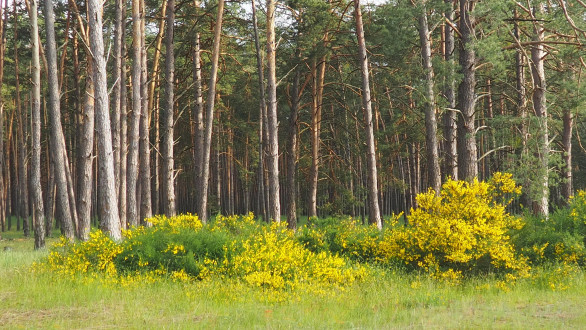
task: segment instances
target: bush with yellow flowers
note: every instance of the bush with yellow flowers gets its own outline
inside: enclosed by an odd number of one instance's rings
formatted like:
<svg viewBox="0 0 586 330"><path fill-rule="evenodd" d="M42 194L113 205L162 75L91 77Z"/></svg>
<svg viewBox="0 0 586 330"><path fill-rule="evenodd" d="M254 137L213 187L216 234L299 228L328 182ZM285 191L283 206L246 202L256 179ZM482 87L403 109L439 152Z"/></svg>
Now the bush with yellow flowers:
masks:
<svg viewBox="0 0 586 330"><path fill-rule="evenodd" d="M78 277L103 280L125 286L141 282L150 283L162 279L170 279L174 281L191 281L209 279L227 279L244 283L250 287L261 288L272 297L280 297L300 289L321 292L345 287L366 276L366 268L351 264L345 259L326 251L316 253L307 249L295 239L294 232L286 228L284 224L262 225L255 222L252 213L244 216L218 216L214 224L204 226L195 215L182 215L175 217L156 216L145 220L152 226L133 228L123 232L123 241L114 242L100 230L92 232L88 241L75 243L63 239L53 247L47 260L37 267L74 278Z"/></svg>
<svg viewBox="0 0 586 330"><path fill-rule="evenodd" d="M343 287L349 285L362 278L366 275L366 268L359 266L353 266L341 257L335 256L328 251L314 252L307 249L300 243L295 240L293 231L286 228L284 224L274 224L269 227L265 226L261 228L259 233L243 241L240 246L229 247L234 251L232 260L225 259L223 271L226 275L235 278L241 278L250 285L272 290L294 290L301 286L316 285L316 288L322 289L328 287Z"/></svg>
<svg viewBox="0 0 586 330"><path fill-rule="evenodd" d="M579 191L570 200L568 206L554 211L547 219L529 215L525 216L526 222L526 226L518 232L515 238L515 243L525 255L529 257L530 261L534 264L544 264L554 262L570 264L575 264L581 266L586 265L586 191Z"/></svg>
<svg viewBox="0 0 586 330"><path fill-rule="evenodd" d="M529 269L526 259L516 252L509 235L510 230L522 227L522 220L510 215L504 209L520 191L510 174L495 173L492 179L486 182L476 180L472 182L448 180L443 186L439 196L433 190L417 195L417 208L412 210L409 219L409 226L387 230L379 245L379 257L381 262L390 262L396 259L411 267L422 268L436 277L449 280L457 280L464 273L495 272L501 271L526 275Z"/></svg>

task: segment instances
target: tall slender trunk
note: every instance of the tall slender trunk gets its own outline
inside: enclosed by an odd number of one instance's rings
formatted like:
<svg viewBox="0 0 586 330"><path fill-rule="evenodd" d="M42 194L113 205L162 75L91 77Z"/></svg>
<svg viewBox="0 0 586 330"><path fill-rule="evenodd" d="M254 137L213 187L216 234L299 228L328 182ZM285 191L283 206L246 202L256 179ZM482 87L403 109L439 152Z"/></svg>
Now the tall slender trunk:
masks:
<svg viewBox="0 0 586 330"><path fill-rule="evenodd" d="M112 96L114 104L113 115L113 135L115 171L117 186L117 192L119 203L119 213L121 229L127 229L126 217L127 207L126 200L127 154L126 136L127 132L127 113L126 83L125 36L126 8L125 1L121 0L116 0L115 34L114 41L114 55L115 59L114 70L115 84Z"/></svg>
<svg viewBox="0 0 586 330"><path fill-rule="evenodd" d="M90 47L93 55L95 94L95 106L98 158L99 194L99 202L98 208L100 220L100 228L106 232L115 240L121 240L120 222L118 208L117 192L114 173L114 161L112 143L112 136L110 124L109 101L107 86L107 80L106 63L104 55L103 33L102 29L103 25L102 21L103 3L101 0L88 0L88 8L89 24L92 28L90 30Z"/></svg>
<svg viewBox="0 0 586 330"><path fill-rule="evenodd" d="M291 106L289 124L289 132L287 161L288 166L287 181L288 192L287 197L287 218L288 228L295 230L297 227L297 213L296 209L297 191L296 174L297 170L298 148L298 120L300 97L300 82L301 70L300 63L297 63L291 94ZM300 61L300 51L298 47L296 54L296 59Z"/></svg>
<svg viewBox="0 0 586 330"><path fill-rule="evenodd" d="M457 114L455 110L456 106L455 79L455 70L454 51L455 47L454 30L450 24L445 24L444 31L445 36L444 53L444 61L448 64L444 90L448 108L444 115L443 122L444 120L445 150L446 155L445 166L445 175L449 175L454 180L458 180L458 166L457 162L458 158L457 147ZM455 18L453 6L453 0L443 0L448 7L445 12L445 17L449 22L453 22Z"/></svg>
<svg viewBox="0 0 586 330"><path fill-rule="evenodd" d="M82 133L80 137L80 144L78 148L79 157L78 161L77 174L78 195L77 196L77 209L79 225L78 228L78 237L82 240L88 240L91 224L92 198L93 183L92 178L93 174L94 142L95 116L95 107L94 78L93 61L92 57L88 53L87 60L87 73L83 112L80 114L82 119Z"/></svg>
<svg viewBox="0 0 586 330"><path fill-rule="evenodd" d="M55 180L57 187L57 199L61 216L62 232L67 239L73 239L75 235L75 231L73 217L71 211L67 185L66 169L69 165L67 160L61 120L59 84L58 80L56 47L55 36L55 17L53 7L52 0L45 0L44 10L45 8L46 46L46 50L48 69L49 106L51 123L50 138L53 163L55 166Z"/></svg>
<svg viewBox="0 0 586 330"><path fill-rule="evenodd" d="M213 126L214 108L216 93L216 81L217 77L220 48L221 31L223 18L224 4L224 0L218 0L218 11L215 28L214 29L214 40L212 54L212 67L208 87L208 92L206 106L206 116L203 155L202 164L201 193L198 202L198 214L203 223L207 222L208 216L207 205L209 181L209 168Z"/></svg>
<svg viewBox="0 0 586 330"><path fill-rule="evenodd" d="M119 188L121 180L120 173L121 159L121 147L120 138L121 134L120 130L121 110L121 87L124 82L121 79L123 48L123 36L125 27L124 14L124 1L120 0L116 0L115 3L114 40L113 49L114 53L113 74L114 85L112 88L112 115L111 119L114 166L115 181L117 186L117 197L120 202L120 190ZM121 207L119 204L119 214Z"/></svg>
<svg viewBox="0 0 586 330"><path fill-rule="evenodd" d="M564 203L568 203L569 199L573 194L573 181L572 158L572 142L573 120L573 114L571 109L565 109L563 115L563 132L562 136L563 154L564 165L563 169L563 173L564 181L561 188L562 192L562 196L564 199Z"/></svg>
<svg viewBox="0 0 586 330"><path fill-rule="evenodd" d="M120 78L121 76L120 111L120 169L119 180L120 178L119 187L119 204L121 228L125 229L128 227L127 208L127 179L128 173L127 169L128 165L127 161L128 149L127 139L128 133L127 90L126 80L127 82L127 72L125 56L122 56ZM126 48L123 43L122 53L126 54Z"/></svg>
<svg viewBox="0 0 586 330"><path fill-rule="evenodd" d="M194 181L195 200L198 201L201 194L201 186L203 183L201 182L203 165L202 166L204 146L204 113L201 68L200 43L200 34L196 32L194 38L193 62L194 66L194 80L195 102L193 111L194 113ZM199 6L198 2L195 6Z"/></svg>
<svg viewBox="0 0 586 330"><path fill-rule="evenodd" d="M279 153L278 138L277 98L276 91L276 53L275 30L275 0L267 0L267 64L268 70L267 89L268 93L267 106L267 116L268 124L267 128L269 137L268 143L268 162L269 190L271 198L269 216L272 221L280 222L281 211L280 204L280 197L279 174L278 157Z"/></svg>
<svg viewBox="0 0 586 330"><path fill-rule="evenodd" d="M268 192L268 187L265 183L264 168L264 155L266 148L267 139L265 137L267 136L266 131L267 127L266 122L266 102L264 76L264 68L262 60L257 21L255 0L252 0L253 27L254 32L257 66L259 90L259 105L260 109L259 114L259 163L258 167L259 201L259 210L262 210L264 220L269 221L268 208L268 201L269 197Z"/></svg>
<svg viewBox="0 0 586 330"><path fill-rule="evenodd" d="M140 0L132 0L132 22L133 30L132 37L133 41L132 68L132 112L129 121L127 137L128 141L127 166L127 221L129 226L137 226L139 223L139 213L137 197L138 176L139 166L139 129L142 104L141 99L141 74L142 70L141 43L142 35L140 7Z"/></svg>
<svg viewBox="0 0 586 330"><path fill-rule="evenodd" d="M376 224L378 228L382 230L382 222L379 208L378 197L378 179L375 144L373 126L373 121L369 81L368 61L363 27L362 16L360 5L360 0L354 0L355 12L356 33L358 42L359 54L359 59L361 67L362 79L362 105L364 113L366 135L367 141L366 140L367 150L366 154L367 162L368 191L369 207L369 223Z"/></svg>
<svg viewBox="0 0 586 330"><path fill-rule="evenodd" d="M6 187L4 177L5 162L4 153L4 100L0 92L0 226L3 233L6 228ZM6 10L3 14L4 8L4 3L0 0L0 91L2 90L4 71L4 63L6 39L5 36L5 24L7 12Z"/></svg>
<svg viewBox="0 0 586 330"><path fill-rule="evenodd" d="M430 35L428 24L425 0L421 3L420 13L418 18L419 24L419 31L423 68L426 76L425 103L426 150L428 175L429 184L439 195L441 187L441 177L439 161L436 114L435 105L434 76L434 70L432 65Z"/></svg>
<svg viewBox="0 0 586 330"><path fill-rule="evenodd" d="M141 59L140 92L142 104L142 111L140 116L139 131L139 164L140 162L139 175L142 186L140 201L140 213L141 223L144 219L152 216L151 183L150 153L149 126L150 113L148 107L147 82L148 77L147 70L147 61L145 33L145 1L141 0L140 8L141 22Z"/></svg>
<svg viewBox="0 0 586 330"><path fill-rule="evenodd" d="M549 213L549 183L548 179L549 173L548 167L549 163L549 152L550 154L548 127L548 119L546 97L546 81L544 65L544 61L545 53L543 44L545 31L542 23L534 22L533 41L537 43L531 47L531 60L530 65L532 73L533 85L533 95L532 97L534 110L538 121L538 130L537 137L539 141L539 149L537 152L539 163L539 176L535 184L536 188L533 204L534 213L543 216L548 217ZM542 14L544 10L542 3L533 8L533 15Z"/></svg>
<svg viewBox="0 0 586 330"><path fill-rule="evenodd" d="M318 60L314 58L312 65L313 84L312 95L311 130L311 141L312 159L310 171L309 190L310 199L309 202L309 217L317 217L317 195L319 175L319 169L320 147L321 141L320 137L322 116L323 100L324 82L326 62L326 57L322 56L319 60L319 64L315 62ZM327 39L327 36L323 39Z"/></svg>
<svg viewBox="0 0 586 330"><path fill-rule="evenodd" d="M33 218L35 242L35 249L39 249L45 247L45 229L44 208L41 184L41 86L40 75L41 69L40 65L38 25L37 0L31 0L29 13L31 29L32 69L32 82L33 86L32 109L32 148L31 171L31 194L33 209Z"/></svg>
<svg viewBox="0 0 586 330"><path fill-rule="evenodd" d="M174 160L173 155L174 133L174 69L174 47L173 38L175 14L174 8L175 4L175 0L167 0L167 29L165 39L166 51L165 64L166 94L166 102L161 115L161 122L160 126L162 130L161 153L163 164L162 168L163 172L162 174L163 180L162 179L163 212L169 216L174 216L176 213L174 184Z"/></svg>
<svg viewBox="0 0 586 330"><path fill-rule="evenodd" d="M475 38L475 19L472 13L475 5L475 1L465 0L460 0L460 15L459 28L461 36L459 61L462 80L459 86L459 106L460 110L458 126L458 164L459 178L470 181L478 176L476 137L475 118L475 113L476 97L475 93L476 81L476 58L472 43Z"/></svg>

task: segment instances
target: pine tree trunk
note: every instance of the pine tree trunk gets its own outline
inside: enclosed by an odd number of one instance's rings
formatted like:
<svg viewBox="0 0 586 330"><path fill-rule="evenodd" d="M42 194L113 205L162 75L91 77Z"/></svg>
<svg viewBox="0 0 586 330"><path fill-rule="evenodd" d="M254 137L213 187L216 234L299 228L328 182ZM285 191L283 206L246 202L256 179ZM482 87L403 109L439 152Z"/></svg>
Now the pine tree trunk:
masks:
<svg viewBox="0 0 586 330"><path fill-rule="evenodd" d="M296 174L297 170L298 148L298 120L300 97L300 82L301 70L300 63L297 63L291 94L291 106L289 122L289 134L287 160L288 164L287 183L288 190L287 211L287 218L288 228L295 230L297 227L297 214L296 209L297 191ZM300 50L297 48L296 55L296 59L300 60Z"/></svg>
<svg viewBox="0 0 586 330"><path fill-rule="evenodd" d="M123 17L125 17L124 8L124 1L120 0L115 0L114 42L113 49L114 54L113 75L114 85L112 88L112 115L111 119L112 135L112 140L114 156L114 168L115 180L117 187L117 198L120 202L120 182L123 181L120 176L121 156L121 145L120 141L121 137L121 105L122 101L121 96L121 88L124 82L121 78L123 49L123 37L125 26ZM119 204L119 214L122 208ZM121 224L123 222L121 218Z"/></svg>
<svg viewBox="0 0 586 330"><path fill-rule="evenodd" d="M152 207L150 155L149 122L150 115L148 107L148 100L147 81L148 77L147 70L147 61L145 33L145 1L141 0L141 59L142 63L141 65L140 88L142 104L142 111L140 116L139 131L139 160L140 166L139 171L139 175L142 185L140 201L140 222L144 221L144 219L152 216Z"/></svg>
<svg viewBox="0 0 586 330"><path fill-rule="evenodd" d="M367 142L366 140L367 150L366 154L367 162L368 193L369 205L369 223L376 224L379 229L382 230L382 222L379 208L378 197L378 179L375 144L373 126L373 121L369 81L368 61L363 29L362 16L360 5L360 0L354 0L355 12L356 34L358 42L359 54L359 59L361 67L362 79L362 104L364 115L366 134Z"/></svg>
<svg viewBox="0 0 586 330"><path fill-rule="evenodd" d="M78 188L77 203L77 209L79 225L78 228L78 237L82 240L88 240L90 231L91 223L93 176L94 140L95 118L95 99L93 69L93 62L92 58L88 53L87 60L87 68L86 89L84 95L84 107L81 115L82 121L82 131L80 135L80 143L78 147L78 155L79 155L77 172L77 184Z"/></svg>
<svg viewBox="0 0 586 330"><path fill-rule="evenodd" d="M460 64L460 73L463 77L459 87L459 107L460 112L458 124L458 175L460 179L471 181L478 176L476 137L475 118L475 113L476 97L475 93L476 81L476 61L475 52L472 44L475 39L475 17L470 13L474 10L475 1L465 0L460 0L460 18L459 27L461 36L459 64Z"/></svg>
<svg viewBox="0 0 586 330"><path fill-rule="evenodd" d="M33 87L32 100L32 138L31 173L31 194L33 209L33 217L35 244L35 249L39 249L45 247L45 224L43 199L41 185L41 86L40 75L41 69L40 65L38 23L37 5L37 0L31 0L29 13L31 30L32 68L32 83Z"/></svg>
<svg viewBox="0 0 586 330"><path fill-rule="evenodd" d="M52 0L45 0L44 10L45 8L46 46L46 50L48 69L49 109L51 122L50 137L52 156L55 167L55 180L57 187L57 199L61 216L62 232L66 238L72 240L75 235L75 231L68 193L66 169L69 166L66 157L66 153L62 127L61 122L59 84L58 80L56 47L55 34L55 21Z"/></svg>
<svg viewBox="0 0 586 330"><path fill-rule="evenodd" d="M4 100L0 92L0 166L0 229L3 233L6 229L6 184L4 178L5 161L4 154ZM5 24L7 11L3 13L4 6L0 2L0 91L2 90L4 71L4 66L5 48L6 42L4 30L5 30Z"/></svg>
<svg viewBox="0 0 586 330"><path fill-rule="evenodd" d="M103 26L102 20L103 2L99 0L88 0L88 8L89 24L92 28L90 29L90 46L93 56L95 96L95 123L97 134L98 165L99 187L99 203L98 207L100 222L100 228L109 234L112 239L117 240L121 239L120 221L119 217L118 208L117 192L114 173L114 161L112 145L112 136L110 124L109 103L107 84L107 77L102 28Z"/></svg>
<svg viewBox="0 0 586 330"><path fill-rule="evenodd" d="M535 185L536 186L535 197L533 204L534 214L548 217L549 213L549 184L548 180L549 170L548 171L550 149L549 144L548 123L548 119L546 97L546 81L544 65L544 58L545 54L543 44L540 43L535 45L531 49L531 61L530 65L532 73L533 85L533 106L538 122L538 130L537 137L539 141L538 158L540 167L539 170L539 176ZM533 42L543 42L545 30L541 23L534 22L534 29ZM534 15L544 12L543 4L540 4L538 8L534 8Z"/></svg>
<svg viewBox="0 0 586 330"><path fill-rule="evenodd" d="M259 208L259 212L261 212L265 221L269 220L268 211L268 187L265 183L264 168L264 153L266 149L265 145L267 141L266 137L266 102L264 76L264 68L262 60L261 50L258 32L258 29L255 0L252 0L253 27L254 31L258 78L259 90L259 105L260 109L259 114L259 164L258 170Z"/></svg>
<svg viewBox="0 0 586 330"><path fill-rule="evenodd" d="M435 190L438 195L441 188L441 178L439 162L436 113L435 106L434 75L434 70L432 65L430 37L425 2L424 0L418 19L419 23L419 31L423 68L426 76L425 103L426 150L429 186Z"/></svg>
<svg viewBox="0 0 586 330"><path fill-rule="evenodd" d="M271 220L280 223L281 210L280 205L280 197L279 174L278 158L279 154L278 137L277 101L276 88L276 53L275 30L275 0L267 0L267 64L268 68L267 91L267 115L268 125L267 127L269 138L267 142L269 152L268 157L269 192L271 197L271 201L269 209L269 216Z"/></svg>
<svg viewBox="0 0 586 330"><path fill-rule="evenodd" d="M573 181L572 158L572 142L573 120L573 112L569 109L565 109L563 115L563 132L562 136L563 154L564 165L563 168L563 175L564 181L561 188L562 196L564 199L564 203L568 202L571 196L573 196Z"/></svg>
<svg viewBox="0 0 586 330"><path fill-rule="evenodd" d="M132 0L132 22L133 30L132 37L133 41L132 68L132 111L129 120L127 137L128 141L127 166L127 221L129 226L137 226L139 223L139 213L137 197L139 162L139 131L141 110L142 106L141 97L141 76L142 68L141 45L142 34L140 8L140 0Z"/></svg>
<svg viewBox="0 0 586 330"><path fill-rule="evenodd" d="M160 126L162 130L161 154L163 162L162 171L163 169L162 178L163 213L169 216L174 216L176 213L174 184L174 160L173 155L174 133L174 65L174 43L173 38L175 14L174 8L175 4L175 0L167 0L167 29L165 38L166 52L165 60L166 98L166 102L161 115L161 122Z"/></svg>
<svg viewBox="0 0 586 330"><path fill-rule="evenodd" d="M207 202L209 183L209 169L211 148L215 98L216 96L216 81L217 77L220 48L220 43L224 6L224 0L218 0L218 13L214 30L214 40L212 54L212 67L208 87L208 92L206 106L206 116L204 142L202 165L201 192L198 201L198 214L203 223L207 222L208 216L208 207Z"/></svg>

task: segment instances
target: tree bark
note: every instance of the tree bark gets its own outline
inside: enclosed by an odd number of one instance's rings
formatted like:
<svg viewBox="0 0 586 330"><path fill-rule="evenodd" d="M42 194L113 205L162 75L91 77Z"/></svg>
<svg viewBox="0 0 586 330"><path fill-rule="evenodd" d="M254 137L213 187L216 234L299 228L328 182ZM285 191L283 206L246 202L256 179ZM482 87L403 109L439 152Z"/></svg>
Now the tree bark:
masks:
<svg viewBox="0 0 586 330"><path fill-rule="evenodd" d="M142 35L140 7L140 0L132 0L132 22L133 30L132 37L133 41L132 48L133 46L132 81L132 112L129 121L127 139L128 139L127 174L127 221L129 226L137 226L139 223L139 213L137 197L138 176L139 166L139 131L141 110L142 106L141 97L141 76L142 68L141 43Z"/></svg>
<svg viewBox="0 0 586 330"><path fill-rule="evenodd" d="M268 191L268 187L265 183L264 155L266 148L267 139L265 139L267 126L266 124L266 102L264 76L264 68L262 60L261 49L259 40L255 1L252 0L252 4L253 24L255 43L259 89L259 105L260 109L259 114L259 163L258 167L259 197L261 207L259 207L263 215L263 219L267 221L269 220L268 209L268 201L269 197Z"/></svg>
<svg viewBox="0 0 586 330"><path fill-rule="evenodd" d="M101 229L109 234L112 239L117 240L121 239L120 221L119 217L118 208L117 192L114 173L114 161L112 145L112 136L110 124L109 101L107 86L107 82L106 63L104 55L103 33L102 30L103 25L102 20L103 2L99 0L88 0L88 8L89 24L92 28L90 30L90 46L93 57L93 61L95 93L95 107L98 157L99 197L98 209L99 213Z"/></svg>
<svg viewBox="0 0 586 330"><path fill-rule="evenodd" d="M198 201L201 197L202 178L204 143L204 111L202 85L200 43L200 35L197 31L194 36L193 65L194 63L194 95L195 93L194 116L194 181L195 200ZM196 12L199 8L199 1L195 1Z"/></svg>
<svg viewBox="0 0 586 330"><path fill-rule="evenodd" d="M542 24L536 21L534 23L533 40L537 43L531 47L531 60L530 65L532 73L533 85L533 93L532 97L534 110L538 121L538 133L539 147L538 153L539 166L537 182L535 182L535 188L533 205L534 213L537 215L548 217L549 213L549 183L548 178L549 172L548 168L550 147L549 146L548 119L546 97L546 79L544 65L544 61L545 53L543 45L545 29ZM543 4L539 4L538 7L533 7L534 17L539 13L543 13Z"/></svg>
<svg viewBox="0 0 586 330"><path fill-rule="evenodd" d="M212 135L214 112L214 108L216 93L216 82L218 70L218 64L220 52L220 45L224 6L224 0L218 0L218 11L214 33L214 38L212 54L212 67L208 87L208 92L206 106L206 117L202 165L201 192L198 202L198 214L202 222L206 223L208 218L207 202L209 183L209 169Z"/></svg>
<svg viewBox="0 0 586 330"><path fill-rule="evenodd" d="M426 150L429 186L439 194L441 189L441 177L439 161L436 112L435 107L434 74L434 70L432 65L430 35L428 24L425 0L423 0L421 5L420 12L418 19L419 23L419 31L423 68L426 76L425 103Z"/></svg>
<svg viewBox="0 0 586 330"><path fill-rule="evenodd" d="M86 242L89 238L91 223L93 176L94 140L95 118L95 104L94 77L93 60L90 54L87 55L87 70L86 87L84 99L84 107L81 115L82 121L82 131L78 151L79 155L77 171L77 184L78 188L77 193L77 209L79 225L78 228L78 237Z"/></svg>
<svg viewBox="0 0 586 330"><path fill-rule="evenodd" d="M369 209L369 223L374 224L382 231L382 222L379 208L378 197L378 177L376 159L376 155L373 125L372 109L371 102L369 80L368 61L363 28L362 15L360 5L360 0L354 0L355 12L356 33L358 42L359 54L359 59L361 67L362 79L362 105L364 113L367 151L366 155L367 161L367 166Z"/></svg>
<svg viewBox="0 0 586 330"><path fill-rule="evenodd" d="M75 235L75 231L68 193L66 169L69 165L67 160L61 120L59 87L57 67L57 58L55 36L55 21L52 0L45 0L44 10L45 8L46 44L46 50L48 66L48 79L49 105L51 125L50 139L53 153L52 157L55 167L55 180L57 187L57 199L61 216L62 232L66 238L72 240Z"/></svg>
<svg viewBox="0 0 586 330"><path fill-rule="evenodd" d="M562 196L564 199L564 203L568 202L571 196L573 196L573 180L572 157L572 142L573 120L573 112L569 109L565 109L563 115L563 132L562 137L563 153L563 158L564 162L563 173L564 181L561 188L562 192Z"/></svg>
<svg viewBox="0 0 586 330"><path fill-rule="evenodd" d="M161 152L163 163L162 169L163 185L162 189L163 203L163 212L168 216L174 216L176 213L174 184L174 160L173 156L174 134L174 72L175 68L174 59L174 43L173 38L175 14L174 8L175 4L175 0L167 0L167 29L165 39L166 48L165 67L166 91L166 102L163 108L164 112L161 115L161 122L160 126L162 130Z"/></svg>
<svg viewBox="0 0 586 330"><path fill-rule="evenodd" d="M268 151L269 149L268 160L269 192L271 197L269 211L270 220L280 223L281 214L280 207L280 195L279 176L278 157L279 153L278 140L277 96L276 93L276 53L275 30L275 0L267 0L267 57L268 75L267 86L268 94L267 105L268 133L269 137L268 144Z"/></svg>
<svg viewBox="0 0 586 330"><path fill-rule="evenodd" d="M297 63L291 94L291 106L289 124L288 156L287 188L288 186L287 203L287 220L288 228L296 230L297 226L297 207L296 203L297 197L297 186L296 179L298 152L298 120L300 97L300 80L301 72L300 63ZM296 55L296 60L300 60L300 50L297 48Z"/></svg>
<svg viewBox="0 0 586 330"><path fill-rule="evenodd" d="M120 0L116 0L115 3L114 40L113 51L114 51L113 76L114 84L112 88L112 115L111 119L112 135L112 141L114 156L114 170L115 180L117 187L117 192L118 200L120 200L120 191L119 187L122 180L120 180L120 169L121 147L120 140L121 100L121 87L124 82L121 79L123 48L123 36L125 27L124 22L124 1ZM119 204L119 214L121 207Z"/></svg>
<svg viewBox="0 0 586 330"><path fill-rule="evenodd" d="M142 185L140 203L140 222L144 221L144 219L152 216L151 181L149 127L150 113L148 107L148 100L147 81L148 77L147 70L147 63L145 27L145 1L141 0L140 8L141 22L141 59L140 92L142 104L142 111L140 116L139 131L139 176Z"/></svg>
<svg viewBox="0 0 586 330"><path fill-rule="evenodd" d="M32 100L32 141L31 176L31 194L33 209L33 218L35 242L34 249L39 249L45 247L45 229L44 208L41 185L41 88L40 73L41 71L39 50L40 52L38 28L38 7L37 0L31 0L29 13L31 29L32 69L32 83L33 87Z"/></svg>
<svg viewBox="0 0 586 330"><path fill-rule="evenodd" d="M458 175L460 179L471 181L478 176L476 137L475 118L475 113L476 97L475 93L476 79L475 73L476 59L472 43L475 38L475 19L471 12L474 10L475 1L465 0L460 0L460 17L459 28L461 36L459 61L462 80L459 86L459 107L460 112L458 124Z"/></svg>

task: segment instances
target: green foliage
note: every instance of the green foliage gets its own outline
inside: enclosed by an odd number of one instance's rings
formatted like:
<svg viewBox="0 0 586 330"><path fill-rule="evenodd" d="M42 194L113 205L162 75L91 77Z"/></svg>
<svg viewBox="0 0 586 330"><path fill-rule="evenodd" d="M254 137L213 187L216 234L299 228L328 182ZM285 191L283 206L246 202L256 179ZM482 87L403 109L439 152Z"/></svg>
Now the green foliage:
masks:
<svg viewBox="0 0 586 330"><path fill-rule="evenodd" d="M530 215L525 216L526 222L526 226L519 231L514 237L514 241L518 249L531 260L532 264L548 264L554 262L565 264L586 265L586 192L582 191L578 191L576 195L571 199L568 207L556 210L548 219L538 218Z"/></svg>

